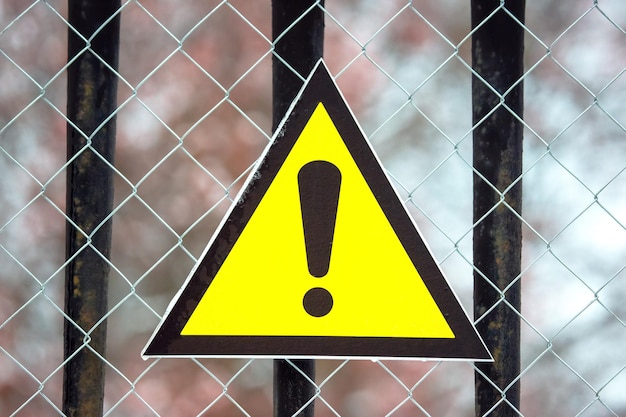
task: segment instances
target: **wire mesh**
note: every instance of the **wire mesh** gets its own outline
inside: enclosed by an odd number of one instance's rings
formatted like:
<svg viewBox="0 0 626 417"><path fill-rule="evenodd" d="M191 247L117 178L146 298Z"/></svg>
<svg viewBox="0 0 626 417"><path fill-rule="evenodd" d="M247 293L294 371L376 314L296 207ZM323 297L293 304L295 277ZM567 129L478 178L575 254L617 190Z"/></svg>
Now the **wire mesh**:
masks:
<svg viewBox="0 0 626 417"><path fill-rule="evenodd" d="M268 415L271 411L271 360L140 360L141 350L271 136L271 44L270 1L155 2L127 0L118 11L122 20L117 117L118 129L115 174L114 228L108 313L97 322L108 321L105 398L106 416ZM623 305L626 250L626 200L622 197L625 183L626 111L620 96L626 81L626 5L618 0L528 3L525 31L525 104L524 193L523 226L522 305L522 358L520 415L626 416L626 404L621 389L626 382L626 312ZM471 218L472 150L471 93L470 26L468 2L341 0L315 5L324 9L326 24L325 60L466 310L471 311L473 222ZM65 148L67 67L66 39L69 28L66 2L5 0L0 6L0 196L0 411L1 416L61 415L63 324L69 317L63 312L65 204ZM316 416L453 416L473 415L473 371L472 363L404 361L319 361L316 381ZM90 331L86 331L84 349L89 349ZM499 303L507 303L505 290Z"/></svg>

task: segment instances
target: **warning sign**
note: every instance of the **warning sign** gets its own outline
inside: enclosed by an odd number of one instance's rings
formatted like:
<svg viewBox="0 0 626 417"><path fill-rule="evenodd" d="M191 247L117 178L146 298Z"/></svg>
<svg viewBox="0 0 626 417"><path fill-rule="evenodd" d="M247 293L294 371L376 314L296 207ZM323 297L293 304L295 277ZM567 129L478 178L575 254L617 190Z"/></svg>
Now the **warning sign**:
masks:
<svg viewBox="0 0 626 417"><path fill-rule="evenodd" d="M144 356L174 356L355 357L426 358L490 360L490 356L438 267L322 61L319 62L261 160L146 347Z"/></svg>

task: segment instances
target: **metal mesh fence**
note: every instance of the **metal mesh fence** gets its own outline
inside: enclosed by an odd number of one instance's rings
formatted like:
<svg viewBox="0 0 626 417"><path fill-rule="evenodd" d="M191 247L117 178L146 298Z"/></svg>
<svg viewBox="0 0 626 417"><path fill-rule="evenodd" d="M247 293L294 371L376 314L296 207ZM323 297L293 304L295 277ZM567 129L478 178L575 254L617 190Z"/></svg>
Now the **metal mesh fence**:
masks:
<svg viewBox="0 0 626 417"><path fill-rule="evenodd" d="M270 1L157 2L128 0L121 4L120 66L118 71L117 140L114 174L113 236L108 311L95 326L108 322L105 394L105 416L270 415L272 406L272 364L270 360L180 359L141 360L140 352L271 136L271 42ZM622 387L626 384L625 319L626 199L622 198L626 180L626 110L620 97L626 82L626 5L619 0L529 1L523 28L526 42L523 82L525 87L523 240L522 289L521 397L520 416L626 416ZM460 1L392 1L342 0L316 4L325 14L325 61L467 311L472 311L472 133L471 100L470 5ZM66 97L68 61L67 46L68 19L66 2L5 0L0 5L0 369L0 414L15 416L62 415L63 354L64 298L66 203ZM473 416L473 364L460 362L318 360L314 399L317 416ZM82 349L89 349L90 329ZM507 303L505 290L499 303Z"/></svg>

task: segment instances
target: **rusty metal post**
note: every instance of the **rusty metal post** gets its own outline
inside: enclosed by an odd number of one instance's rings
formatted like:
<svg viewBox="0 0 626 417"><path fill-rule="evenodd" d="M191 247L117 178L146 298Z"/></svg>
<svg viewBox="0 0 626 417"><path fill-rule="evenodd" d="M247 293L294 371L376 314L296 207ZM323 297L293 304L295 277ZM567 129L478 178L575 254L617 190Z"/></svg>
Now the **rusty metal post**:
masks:
<svg viewBox="0 0 626 417"><path fill-rule="evenodd" d="M115 143L115 118L112 113L116 110L117 78L111 69L117 69L119 52L119 14L120 0L69 0L68 7L70 28L68 34L68 61L67 116L69 120L67 130L67 157L69 162L67 170L66 211L69 219L66 234L66 255L69 260L66 270L65 310L69 318L65 321L64 336L64 354L65 360L62 408L65 416L88 417L102 416L103 410L105 364L98 355L104 356L106 340L106 321L109 266L107 262L111 248L111 220L107 219L113 207L113 173L108 163L113 163Z"/></svg>
<svg viewBox="0 0 626 417"><path fill-rule="evenodd" d="M324 11L315 5L323 5L323 1L307 0L272 0L272 28L274 44L273 69L273 130L275 131L303 84L302 79L306 78L316 63L323 55ZM315 360L292 360L291 364L285 360L274 360L274 417L290 417L296 415L304 417L313 417L314 413L313 401L303 409L302 408L315 394L315 386L311 384L307 378L315 380Z"/></svg>
<svg viewBox="0 0 626 417"><path fill-rule="evenodd" d="M524 30L518 22L524 22L525 0L506 0L502 6L500 0L472 0L471 7L472 27L476 30L472 38L472 64L476 74L473 78L473 154L475 171L474 180L474 278L474 312L476 318L481 318L476 327L494 357L495 363L478 363L475 377L476 415L481 416L488 412L492 417L519 416L520 386L518 379L520 370L520 330L521 286L520 282L522 237L520 220L522 199L521 175L522 171L523 113L523 86L520 80L523 74Z"/></svg>

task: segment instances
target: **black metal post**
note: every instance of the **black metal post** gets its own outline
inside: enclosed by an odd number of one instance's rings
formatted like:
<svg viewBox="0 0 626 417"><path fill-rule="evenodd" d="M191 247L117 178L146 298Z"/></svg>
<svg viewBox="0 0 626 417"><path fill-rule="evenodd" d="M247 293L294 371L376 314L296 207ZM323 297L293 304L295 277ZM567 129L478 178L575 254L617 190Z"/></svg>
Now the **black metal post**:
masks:
<svg viewBox="0 0 626 417"><path fill-rule="evenodd" d="M273 71L273 130L277 128L293 100L303 84L303 79L307 77L317 62L323 55L324 27L324 14L322 9L315 5L324 6L324 0L272 0L272 30L274 42Z"/></svg>
<svg viewBox="0 0 626 417"><path fill-rule="evenodd" d="M473 67L478 75L473 77L473 154L476 173L474 177L474 264L476 268L474 275L474 313L477 318L482 317L476 327L495 359L495 363L478 363L475 377L476 403L476 415L481 416L488 412L492 417L519 416L520 386L518 378L520 370L520 330L521 286L520 282L522 237L520 220L522 199L521 175L522 171L523 113L523 86L520 80L523 74L524 30L517 21L524 23L525 0L507 0L501 8L491 15L500 5L500 0L472 0L471 7L472 26L476 31L472 38L472 53ZM503 291L506 303L501 299Z"/></svg>
<svg viewBox="0 0 626 417"><path fill-rule="evenodd" d="M69 319L65 321L64 336L64 355L65 359L62 409L66 416L86 417L101 416L103 411L105 364L98 355L105 355L106 333L106 321L102 320L107 311L107 302L109 266L107 262L111 248L111 219L107 220L113 205L113 173L106 161L113 163L115 143L115 117L111 117L116 108L117 78L110 68L117 69L119 53L119 14L120 0L69 0L68 7L70 28L68 34L68 62L67 113L69 121L67 129L67 155L69 163L67 171L66 209L69 220L66 233L66 255L69 260L66 270L65 309Z"/></svg>
<svg viewBox="0 0 626 417"><path fill-rule="evenodd" d="M323 1L307 0L272 0L272 28L274 43L273 70L273 130L275 131L303 84L302 79L306 78L316 63L323 56L324 12L317 4L323 6ZM313 417L314 413L313 401L302 410L297 412L315 396L315 387L307 378L315 380L315 360L292 360L290 364L287 360L274 360L274 417L290 417L296 415L304 417Z"/></svg>

